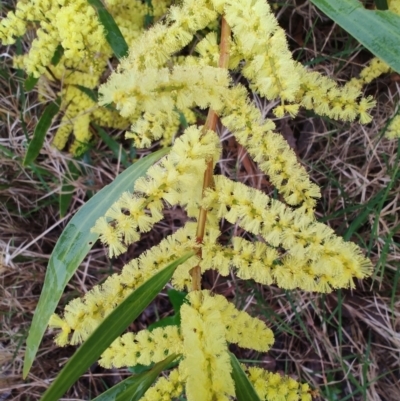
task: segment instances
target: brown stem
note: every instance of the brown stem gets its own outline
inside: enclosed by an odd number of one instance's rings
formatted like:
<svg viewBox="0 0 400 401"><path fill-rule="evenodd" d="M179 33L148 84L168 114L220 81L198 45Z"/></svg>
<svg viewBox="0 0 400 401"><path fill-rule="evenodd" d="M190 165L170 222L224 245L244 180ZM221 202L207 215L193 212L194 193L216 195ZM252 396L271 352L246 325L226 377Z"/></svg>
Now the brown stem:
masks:
<svg viewBox="0 0 400 401"><path fill-rule="evenodd" d="M224 17L222 17L221 26L220 55L218 64L220 68L228 69L229 57L229 50L231 30ZM207 210L203 208L200 208L196 235L196 242L202 245L205 232L205 228L207 215ZM203 187L203 196L206 189L212 186L213 168L213 159L206 160L207 166L204 174ZM218 117L215 111L210 108L207 117L203 130L203 134L209 130L216 131L217 121L218 123ZM196 291L201 289L201 269L199 265L191 269L192 285L192 291ZM201 259L201 248L199 248L198 255Z"/></svg>

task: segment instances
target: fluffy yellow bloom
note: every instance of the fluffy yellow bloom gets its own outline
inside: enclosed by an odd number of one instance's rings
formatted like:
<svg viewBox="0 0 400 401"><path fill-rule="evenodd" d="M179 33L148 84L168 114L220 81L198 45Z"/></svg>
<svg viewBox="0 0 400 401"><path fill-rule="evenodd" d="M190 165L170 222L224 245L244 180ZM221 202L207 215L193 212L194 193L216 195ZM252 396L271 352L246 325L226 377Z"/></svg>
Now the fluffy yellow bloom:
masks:
<svg viewBox="0 0 400 401"><path fill-rule="evenodd" d="M297 102L307 109L312 109L319 115L346 121L354 121L357 117L364 124L370 122L372 118L367 112L375 105L375 101L370 96L359 100L361 93L357 86L347 85L340 88L335 81L316 72L309 71L301 65L297 63L297 69L300 75L300 89L297 94Z"/></svg>
<svg viewBox="0 0 400 401"><path fill-rule="evenodd" d="M249 80L250 86L253 90L270 99L281 97L282 104L275 109L276 116L297 115L300 106L313 109L318 113L333 118L351 121L358 117L361 123L368 123L371 118L368 111L375 103L369 98L357 100L361 93L353 87L339 88L335 82L317 73L310 72L293 60L287 45L284 32L279 26L268 4L263 0L248 1L216 0L203 1L184 0L180 6L171 6L165 20L157 24L142 35L132 44L129 56L122 60L118 69L100 89L102 105L113 102L121 114L134 122L127 137L135 139L135 145L141 147L150 146L152 141L164 138L164 144L172 137L177 125L179 111L184 112L195 106L210 107L218 113L228 128L234 131L244 130L231 122L242 119L247 100L244 90L228 90L229 82L226 72L215 68L219 57L219 52L215 33L211 32L198 43L196 49L200 57L188 56L174 59L173 54L180 50L192 40L194 32L205 27L217 18L218 14L223 14L232 29L231 49L233 56L228 68L236 68L242 59L242 72ZM272 182L279 190L283 190L286 201L293 205L302 203L306 211L311 214L319 193L318 189L308 181L307 173L295 161L295 157L284 141L271 134L273 125L269 121L262 123L256 115L258 129L247 129L246 138L253 139L253 143L247 144L250 148L250 154L265 154L265 148L272 149L273 162L260 163L260 167L270 174ZM240 106L232 107L237 100L241 101ZM260 147L259 140L266 142Z"/></svg>
<svg viewBox="0 0 400 401"><path fill-rule="evenodd" d="M271 199L260 191L232 181L222 176L214 176L214 189L208 189L204 201L204 206L215 210L219 218L224 218L232 224L237 224L254 235L261 235L272 247L281 247L286 250L285 256L264 271L265 277L263 281L270 282L271 278L282 288L292 289L298 287L308 291L330 292L332 288L353 287L353 278L364 278L371 274L372 266L371 262L362 255L360 249L354 244L336 236L330 228L321 223L316 222L314 218L307 216L301 209L293 210L276 200Z"/></svg>
<svg viewBox="0 0 400 401"><path fill-rule="evenodd" d="M386 138L391 139L396 139L400 138L400 114L397 114L392 120L387 128L387 130L385 136Z"/></svg>
<svg viewBox="0 0 400 401"><path fill-rule="evenodd" d="M7 17L0 21L0 39L3 44L7 45L15 43L16 38L24 35L26 31L26 25L23 20L26 18L28 11L23 3L18 3L15 13L12 11L8 12Z"/></svg>
<svg viewBox="0 0 400 401"><path fill-rule="evenodd" d="M171 371L167 378L161 377L163 378L158 379L154 386L147 390L143 397L139 400L144 401L171 401L176 399L180 396L183 391L183 381L180 376L178 369L174 369L176 370Z"/></svg>
<svg viewBox="0 0 400 401"><path fill-rule="evenodd" d="M24 34L28 24L32 22L40 25L36 32L37 38L33 40L31 49L24 59L24 66L28 74L38 77L46 71L46 67L50 65L54 53L58 45L62 45L65 57L74 62L74 66L78 67L81 61L87 58L92 58L97 52L106 51L110 54L110 50L106 42L104 28L100 23L92 6L86 0L68 0L61 2L54 0L47 1L43 0L31 0L27 2L18 2L15 13L9 13L7 18L2 21L0 27L0 40L8 44L14 43L16 38Z"/></svg>
<svg viewBox="0 0 400 401"><path fill-rule="evenodd" d="M134 366L138 364L149 365L153 362L157 363L163 360L170 355L175 354L180 354L182 351L182 342L177 326L169 326L162 328L157 328L152 331L143 330L135 334L130 332L118 337L102 355L99 361L100 366L107 368L115 367L117 368L129 366Z"/></svg>
<svg viewBox="0 0 400 401"><path fill-rule="evenodd" d="M228 348L228 343L235 343L240 346L262 351L268 350L273 342L273 334L260 319L250 317L246 312L238 310L221 295L211 295L209 291L197 291L187 294L187 302L181 306L181 327L173 326L157 328L152 331L143 330L137 333L127 333L117 338L101 356L98 364L107 368L115 367L134 366L138 364L149 365L153 362L159 362L174 353L183 356L178 369L174 371L168 380L161 379L146 394L142 400L167 399L182 392L184 385L188 400L195 401L229 400L235 393L234 384L231 375L232 370ZM105 307L106 299L114 307L122 301L121 292L135 280L138 286L138 273L144 274L144 264L142 263L139 269L125 268L120 276L114 274L100 287L96 287L86 295L83 300L75 299L67 305L63 319L56 315L52 316L49 323L51 327L61 328L61 332L54 339L58 345L75 344L82 341L96 328L98 315L104 318L107 314ZM73 330L72 339L67 339ZM80 321L80 328L76 326ZM87 309L92 308L92 313Z"/></svg>
<svg viewBox="0 0 400 401"><path fill-rule="evenodd" d="M150 146L153 141L161 139L161 145L168 146L173 143L174 137L178 131L180 126L182 117L185 119L187 124L194 124L196 120L195 114L189 109L185 109L178 111L172 110L167 112L163 111L145 112L132 126L130 132L126 132L125 137L128 139L133 139L135 146L139 148L145 148Z"/></svg>
<svg viewBox="0 0 400 401"><path fill-rule="evenodd" d="M191 293L187 296L191 306L196 312L190 312L184 307L183 312L184 328L187 323L186 319L192 321L193 317L199 314L212 320L217 317L221 327L214 333L210 323L204 323L203 330L211 332L203 334L211 337L215 335L217 342L220 338L229 343L235 343L242 347L264 352L269 350L274 340L273 334L260 319L252 317L245 312L237 310L232 303L228 302L222 295L211 295L209 291L202 291L197 293ZM163 328L158 328L151 331L143 330L136 334L132 333L127 333L115 340L107 350L103 353L99 362L101 366L108 368L112 366L116 367L131 366L138 364L148 365L152 362L159 362L174 353L188 355L193 349L187 345L187 337L192 338L193 333L184 329L180 332L177 326L168 326ZM62 331L61 336L69 335L70 326L57 315L53 315L50 323L51 327L60 327ZM207 352L212 352L214 346L210 337L210 344L206 342L204 346L211 347Z"/></svg>
<svg viewBox="0 0 400 401"><path fill-rule="evenodd" d="M181 332L183 340L183 359L179 367L180 376L186 381L186 392L188 399L201 401L214 400L227 400L234 395L234 387L230 373L232 369L228 352L227 343L236 343L240 346L262 351L267 351L273 342L273 334L259 319L253 318L246 313L238 310L222 296L218 295L212 296L209 291L196 291L188 294L187 298L190 304L183 304L181 308Z"/></svg>
<svg viewBox="0 0 400 401"><path fill-rule="evenodd" d="M49 323L49 327L52 328L60 328L61 330L56 336L54 340L56 344L60 346L64 346L68 344L68 338L71 331L71 329L67 323L61 319L58 315L54 314L50 317Z"/></svg>
<svg viewBox="0 0 400 401"><path fill-rule="evenodd" d="M202 259L201 263L202 271L212 269L216 269L221 275L226 276L229 274L231 269L234 269L236 275L244 280L252 279L259 283L269 285L274 284L273 271L274 265L279 261L280 255L276 249L264 243L256 241L251 242L239 237L232 237L232 246L223 246L217 243L216 239L221 234L217 229L213 234L215 238L206 237L202 249Z"/></svg>
<svg viewBox="0 0 400 401"><path fill-rule="evenodd" d="M90 122L92 121L100 125L117 128L127 128L127 121L119 116L117 113L99 106L87 95L71 82L77 82L76 85L80 84L80 79L85 80L85 74L82 78L77 74L73 74L73 80L69 76L69 81L60 93L62 100L61 109L65 108L62 120L53 140L53 146L59 149L63 149L67 143L70 133L73 132L75 138L70 148L71 153L78 155L86 150L88 144L92 137L90 129Z"/></svg>
<svg viewBox="0 0 400 401"><path fill-rule="evenodd" d="M57 27L61 44L64 50L64 56L68 59L78 60L87 57L92 57L95 53L100 52L107 47L105 36L104 27L100 23L93 7L86 1L75 0L75 1L66 3L60 9L56 16L55 25Z"/></svg>
<svg viewBox="0 0 400 401"><path fill-rule="evenodd" d="M114 103L121 115L136 121L131 127L131 131L126 136L135 140L136 146L144 147L150 146L152 141L162 138L166 139L171 137L176 131L176 127L179 123L179 111L187 115L189 109L198 106L202 108L211 107L217 110L223 107L225 91L229 86L230 80L226 70L208 66L183 66L177 65L173 69L161 68L149 68L144 71L125 70L120 73L113 74L107 82L100 87L101 104Z"/></svg>
<svg viewBox="0 0 400 401"><path fill-rule="evenodd" d="M334 81L306 69L292 59L284 33L265 0L184 0L178 5L171 6L165 18L139 36L150 7L142 1L135 5L127 1L108 0L108 5L130 43L130 51L99 91L102 107L112 103L132 128L127 137L134 139L136 146L150 146L153 140L169 143L178 131L182 115L189 121L195 121L194 107L211 108L258 164L285 200L286 204L270 198L260 191L213 174L211 169L222 155L218 134L203 127L190 126L175 140L170 153L147 171L146 176L136 180L133 193L125 192L97 222L92 229L109 248L109 257L118 256L163 218L162 210L166 206L180 206L187 214L189 221L184 227L126 265L120 274L111 275L102 285L95 287L82 298L70 301L61 317L53 314L50 325L62 329L55 339L58 345L77 344L85 340L111 312L134 290L171 262L188 250L197 250L196 255L177 268L172 278L172 284L179 289L189 288L194 267L200 267L202 272L214 268L226 276L232 268L239 277L288 289L299 288L310 291L328 292L335 288L354 287L353 279L367 277L371 272L371 264L356 245L338 238L330 228L314 219L314 208L320 192L281 135L274 132L275 126L249 101L247 88L232 82L228 69L241 67L251 89L270 99L280 98L280 103L274 110L276 116L296 115L301 106L320 114L349 122L357 118L364 124L370 121L369 109L373 106L372 98L362 98L358 84L339 87ZM175 352L181 355L180 367L167 379L161 379L143 396L144 401L168 400L184 391L189 401L208 401L231 400L235 393L228 347L230 343L261 352L268 352L274 341L273 333L263 321L238 310L222 296L199 290L190 292L181 307L181 325L122 335L103 353L99 364L108 368L156 362ZM62 43L64 55L59 66L49 67L55 77L65 81L64 98L69 100L55 143L63 147L72 128L77 139L70 149L76 152L90 140L89 125L93 118L113 119L86 96L76 93L78 84L94 90L98 86L111 53L98 22L83 24L94 13L83 0L63 0L55 8L51 0L46 0L57 27L42 19L37 40L48 41L50 50ZM261 398L267 400L310 401L310 389L289 378L255 369L248 369L249 376ZM232 29L230 44L232 56L227 69L219 67L220 58L214 24L222 15ZM218 243L219 225L222 219L262 238L263 242L234 237L231 245L224 246ZM38 62L36 74L48 66L49 52L26 58ZM7 40L24 28L11 20ZM154 16L161 16L167 7L154 1ZM372 66L360 75L365 82L375 75ZM190 44L194 52L188 57L176 54ZM139 21L130 29L130 19ZM213 126L211 114L206 126ZM200 32L206 29L214 29L211 33ZM80 62L83 68L75 74Z"/></svg>
<svg viewBox="0 0 400 401"><path fill-rule="evenodd" d="M100 23L93 7L85 0L72 1L68 0L60 2L53 0L18 1L15 12L11 12L0 23L0 40L5 44L13 44L16 38L24 34L29 23L38 26L37 38L33 40L29 53L21 57L17 64L35 77L46 75L48 79L56 78L62 82L63 87L60 93L62 101L61 110L66 110L52 145L59 149L64 149L70 135L73 131L76 139L69 150L76 155L85 150L92 135L89 129L89 123L93 122L103 126L124 129L128 127L128 122L116 113L97 105L71 85L81 85L92 90L99 85L100 77L107 68L107 63L112 54L111 49L106 41L104 28ZM105 2L109 11L117 23L127 43L132 43L145 28L145 17L156 20L163 15L171 2L167 0L154 0L151 7L138 0L134 1L118 1L110 0ZM64 54L56 67L50 64L56 50L61 45ZM169 141L177 129L169 135ZM188 116L188 111L184 111Z"/></svg>
<svg viewBox="0 0 400 401"><path fill-rule="evenodd" d="M290 205L302 205L304 211L312 215L316 201L315 199L320 197L319 187L311 182L305 169L297 161L297 157L282 136L273 132L275 125L271 120L263 120L260 111L247 100L247 93L244 87L238 86L227 93L225 109L225 115L222 119L223 124L231 130L240 144L245 147L253 158L258 164L259 168L269 176L270 180Z"/></svg>
<svg viewBox="0 0 400 401"><path fill-rule="evenodd" d="M100 24L93 8L85 1L59 3L52 1L33 0L26 3L18 2L15 14L19 21L26 25L29 21L40 22L40 27L37 31L37 37L33 42L29 53L21 57L18 61L18 67L37 77L42 74L50 80L58 79L63 82L63 87L59 94L62 100L61 110L65 110L60 126L54 138L53 145L60 149L64 148L72 131L77 139L72 143L70 151L77 155L85 149L92 136L88 126L91 121L109 127L126 128L129 124L116 113L104 108L100 108L96 103L73 85L80 85L90 89L95 88L111 54L111 50L105 40L103 28ZM50 63L55 51L61 43L63 50L63 56L56 67ZM7 24L8 19L3 19L2 24Z"/></svg>
<svg viewBox="0 0 400 401"><path fill-rule="evenodd" d="M245 61L242 71L243 75L249 79L251 89L270 99L279 97L284 101L295 101L295 95L299 87L300 77L287 44L285 32L280 27L268 4L265 0L257 0L250 2L246 0L226 0L223 9L225 17L232 29L234 39L239 53Z"/></svg>
<svg viewBox="0 0 400 401"><path fill-rule="evenodd" d="M131 45L143 31L146 27L146 25L150 24L157 20L166 13L168 7L172 1L170 0L152 0L150 7L148 2L144 2L137 0L106 0L105 2L107 9L113 17L128 45Z"/></svg>
<svg viewBox="0 0 400 401"><path fill-rule="evenodd" d="M226 329L222 321L220 311L212 307L216 304L206 292L191 292L188 296L190 304L183 304L181 308L181 329L183 340L183 359L179 366L179 374L185 379L187 399L194 401L229 400L229 396L235 396L234 384L230 373L232 369L229 356L226 335Z"/></svg>
<svg viewBox="0 0 400 401"><path fill-rule="evenodd" d="M202 291L204 299L201 308L207 308L208 304L210 309L214 309L219 311L221 316L221 320L225 327L226 333L225 335L228 342L238 344L240 347L252 349L262 352L268 351L274 342L274 337L272 331L260 319L252 317L246 312L237 310L232 303L228 302L226 298L220 295L211 296L208 291Z"/></svg>
<svg viewBox="0 0 400 401"><path fill-rule="evenodd" d="M356 88L357 90L361 90L364 85L368 84L381 75L389 72L390 68L387 64L378 58L373 58L368 64L361 72L359 78L353 78L344 86Z"/></svg>
<svg viewBox="0 0 400 401"><path fill-rule="evenodd" d="M134 290L159 271L176 259L176 255L181 255L196 247L194 230L190 225L163 239L159 245L153 247L125 265L120 274L111 275L102 285L96 286L81 299L77 298L71 301L65 308L63 319L53 315L51 319L52 326L60 328L62 332L54 339L59 346L80 344L93 332L106 316ZM198 264L198 258L194 256L179 266L178 276L185 276L187 282L190 278L189 271ZM72 333L71 339L68 337Z"/></svg>
<svg viewBox="0 0 400 401"><path fill-rule="evenodd" d="M158 165L152 166L147 172L146 176L138 179L135 184L133 195L126 192L112 206L107 212L105 216L98 219L91 231L99 234L102 241L109 246L109 253L110 257L116 256L125 251L127 246L137 241L140 237L140 233L147 232L159 221L163 218L162 211L165 201L171 205L181 205L186 209L190 217L197 217L202 194L202 190L200 186L193 185L194 182L200 182L206 168L206 159L218 160L220 153L220 145L218 136L212 130L203 134L197 127L191 126L185 130L184 134L175 141L170 153L160 161Z"/></svg>
<svg viewBox="0 0 400 401"><path fill-rule="evenodd" d="M270 401L311 401L312 399L311 390L308 384L302 384L287 376L282 376L277 373L273 373L257 367L249 367L246 372L250 381L254 387L261 400Z"/></svg>
<svg viewBox="0 0 400 401"><path fill-rule="evenodd" d="M129 70L136 71L142 71L148 68L160 68L170 58L172 54L180 50L191 41L195 32L206 27L210 23L216 19L217 14L208 0L185 0L181 7L176 6L170 7L167 22L168 26L163 24L157 24L151 29L145 32L132 44L128 57L122 60L120 66L119 71Z"/></svg>

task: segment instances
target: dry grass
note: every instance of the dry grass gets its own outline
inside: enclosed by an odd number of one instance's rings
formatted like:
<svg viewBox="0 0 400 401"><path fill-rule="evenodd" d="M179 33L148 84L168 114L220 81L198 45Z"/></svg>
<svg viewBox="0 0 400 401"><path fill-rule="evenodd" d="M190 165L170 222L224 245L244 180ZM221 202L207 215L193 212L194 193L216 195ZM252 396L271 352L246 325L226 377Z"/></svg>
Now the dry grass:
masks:
<svg viewBox="0 0 400 401"><path fill-rule="evenodd" d="M398 401L400 392L400 306L398 284L400 273L399 171L400 143L382 138L388 118L392 115L400 94L400 76L393 74L369 85L365 90L378 100L373 122L367 126L337 123L305 113L292 120L282 120L277 123L315 180L322 187L323 197L318 207L318 217L335 229L337 233L360 244L376 265L374 278L357 284L356 290L322 295L264 287L239 280L232 276L227 280L209 271L204 280L204 286L223 294L270 323L276 335L275 345L267 355L237 350L243 359L252 360L266 368L296 376L311 383L320 393L321 399L332 401L349 400ZM84 159L85 173L73 181L74 193L68 215L61 220L58 211L58 199L71 156L55 151L50 147L51 131L34 169L22 167L22 162L26 149L25 131L32 132L43 110L34 92L21 99L21 84L16 72L10 69L10 56L16 50L11 47L2 52L1 68L11 77L1 77L0 88L0 236L1 258L0 400L38 400L74 350L70 347L62 349L53 346L51 332L46 334L28 379L23 382L21 375L27 333L41 290L47 262L57 239L72 213L86 201L91 191L96 191L111 181L120 170L120 163L104 145L100 144L90 151L90 159ZM278 13L280 21L289 33L291 46L299 60L341 81L357 74L371 55L305 1L288 2ZM148 235L124 259L109 261L100 246L93 248L69 284L60 304L86 291L113 272L118 271L126 260L171 232L184 221L184 213L176 209L167 212L165 221L152 233ZM273 189L246 154L223 128L224 158L218 165L221 172L269 192ZM127 375L127 371L105 371L94 365L65 396L65 400L91 399ZM147 326L159 315L163 316L171 310L165 296L160 296L134 325L135 330ZM257 103L268 115L269 105L255 97ZM226 226L226 235L239 228Z"/></svg>

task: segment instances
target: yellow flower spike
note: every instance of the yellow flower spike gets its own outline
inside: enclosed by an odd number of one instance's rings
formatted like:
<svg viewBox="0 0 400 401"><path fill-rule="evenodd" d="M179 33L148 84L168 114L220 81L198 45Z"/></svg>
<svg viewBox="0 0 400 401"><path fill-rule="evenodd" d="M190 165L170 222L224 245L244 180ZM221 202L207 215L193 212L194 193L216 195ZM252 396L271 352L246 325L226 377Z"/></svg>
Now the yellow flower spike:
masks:
<svg viewBox="0 0 400 401"><path fill-rule="evenodd" d="M400 115L396 115L392 120L387 128L387 130L385 134L385 137L389 139L396 139L400 138Z"/></svg>
<svg viewBox="0 0 400 401"><path fill-rule="evenodd" d="M183 359L179 367L179 371L186 383L186 396L192 401L203 401L217 399L226 400L235 395L234 384L230 373L232 369L226 339L226 331L224 325L221 321L221 314L214 307L214 300L205 292L190 292L187 298L191 304L183 304L181 308L181 331L183 339Z"/></svg>
<svg viewBox="0 0 400 401"><path fill-rule="evenodd" d="M182 340L177 326L168 326L161 328L157 328L150 332L146 330L142 330L136 334L132 333L127 333L116 339L102 355L99 361L100 366L107 368L115 367L117 368L129 366L134 366L138 364L147 365L153 362L156 363L161 361L170 355L174 354L180 354L182 351Z"/></svg>
<svg viewBox="0 0 400 401"><path fill-rule="evenodd" d="M234 269L236 275L245 280L252 279L259 283L269 285L274 282L272 275L274 262L278 261L279 255L277 251L273 248L269 247L265 244L260 242L251 242L239 237L232 238L233 247L217 245L213 242L209 243L207 237L202 249L203 253L203 260L201 264L204 271L210 268L216 269L221 275L228 276L230 268Z"/></svg>
<svg viewBox="0 0 400 401"><path fill-rule="evenodd" d="M247 368L245 367L246 372L250 381L254 387L261 400L270 401L311 401L312 399L311 390L308 384L302 384L287 376L282 376L277 373L273 373L257 367L251 367Z"/></svg>
<svg viewBox="0 0 400 401"><path fill-rule="evenodd" d="M188 225L167 237L158 245L151 248L138 258L133 260L123 267L121 274L114 274L107 279L104 284L94 287L82 298L77 298L71 301L65 308L63 323L63 331L70 330L73 334L71 340L67 343L77 344L85 340L95 329L107 315L133 291L160 270L176 259L176 255L180 255L196 247L195 236L195 230L192 225ZM189 271L200 262L197 257L192 257L176 270L173 277L176 283L177 288L183 289L190 281Z"/></svg>
<svg viewBox="0 0 400 401"><path fill-rule="evenodd" d="M60 127L57 131L53 140L53 145L60 150L64 148L68 140L70 133L74 131L75 140L69 150L72 153L77 155L85 149L92 136L89 127L90 122L93 121L100 125L107 126L112 126L116 128L120 128L127 127L128 123L114 112L99 106L75 85L79 85L87 87L95 87L98 81L99 77L91 76L87 73L74 71L65 78L65 86L60 93L62 100L61 108L66 107L65 113L61 121ZM63 71L57 68L52 71L58 75L62 76Z"/></svg>
<svg viewBox="0 0 400 401"><path fill-rule="evenodd" d="M274 185L291 205L303 204L304 209L308 214L312 214L316 203L315 199L320 197L319 188L311 182L303 166L298 163L296 156L282 136L273 132L275 126L273 122L269 120L263 121L259 110L248 102L246 90L242 86L237 86L229 92L229 97L224 112L225 116L221 119L224 125L230 129L240 144L245 147L253 158L258 164L261 170L267 174Z"/></svg>
<svg viewBox="0 0 400 401"><path fill-rule="evenodd" d="M300 75L300 88L296 95L296 100L299 104L307 109L314 109L317 114L324 115L336 119L347 121L352 121L358 117L362 124L370 122L371 118L368 112L375 104L371 97L358 99L361 97L360 86L356 83L353 85L350 83L340 88L335 81L316 72L309 71L303 66L297 63L297 70Z"/></svg>
<svg viewBox="0 0 400 401"><path fill-rule="evenodd" d="M104 108L99 108L93 101L83 100L84 94L71 85L76 84L92 89L98 86L100 77L106 68L108 60L112 54L111 49L106 41L103 27L100 23L93 7L83 0L73 2L69 0L63 1L47 1L30 0L26 2L18 1L15 12L11 12L0 23L0 40L11 44L15 42L16 37L22 36L26 32L26 27L32 23L37 26L36 37L33 41L29 52L18 61L18 68L24 68L29 75L36 77L46 75L51 81L55 78L63 83L61 94L62 103L61 109L67 108L63 124L69 125L74 123L75 118L82 120L81 115L86 114L91 108L89 120L106 127L127 128L128 122L122 118L117 113ZM75 122L77 139L69 151L78 155L91 138L90 130L82 128L88 124ZM63 149L73 128L64 126L57 131L53 144L58 149ZM61 44L63 48L63 55L56 66L52 66L51 61L56 49ZM117 11L115 15L126 13L123 7ZM157 15L161 15L161 8L157 6ZM143 19L137 29L143 29ZM73 96L67 93L75 90ZM132 32L132 20L129 25ZM166 6L167 1L161 3Z"/></svg>
<svg viewBox="0 0 400 401"><path fill-rule="evenodd" d="M161 211L163 207L163 201L167 202L172 205L178 204L186 208L190 216L192 210L197 211L201 201L202 194L201 187L193 186L193 182L197 182L202 179L206 166L205 160L209 158L219 159L221 149L218 137L214 131L209 131L203 135L199 128L192 126L185 130L184 134L176 140L171 152L156 165L149 169L146 176L136 180L133 196L125 193L112 206L106 213L108 220L103 217L98 220L91 231L99 233L101 241L110 246L109 253L110 257L117 256L126 250L126 246L131 244L140 238L140 233L147 232L159 221L163 218Z"/></svg>
<svg viewBox="0 0 400 401"><path fill-rule="evenodd" d="M262 352L268 351L274 342L274 337L272 331L266 327L265 323L258 319L252 317L245 312L236 310L231 303L226 303L224 308L221 312L221 316L223 321L226 326L227 334L227 340L232 343L235 343L241 347L252 349ZM224 304L221 299L221 304Z"/></svg>
<svg viewBox="0 0 400 401"><path fill-rule="evenodd" d="M12 11L8 12L7 17L0 21L0 39L4 45L9 45L14 44L17 38L24 35L26 31L26 25L23 20L26 18L26 13L23 11L22 2L17 9L15 13Z"/></svg>
<svg viewBox="0 0 400 401"><path fill-rule="evenodd" d="M233 183L228 179L222 176L214 176L215 189L207 191L204 200L204 206L212 210L225 210L230 209L228 213L218 216L223 217L233 224L237 223L241 227L255 234L259 234L274 247L283 247L288 253L276 263L271 259L277 255L270 251L269 261L273 266L269 265L258 273L260 282L270 282L271 278L282 288L292 289L297 287L309 291L330 292L332 288L353 287L353 278L364 278L371 274L372 266L371 262L361 255L360 249L354 244L335 236L332 230L308 216L301 209L293 210L276 200L272 200L259 191L239 183ZM255 279L254 268L247 266L246 251L243 258L240 254L236 259L232 258L243 276L250 275ZM260 209L254 211L249 206L255 198L255 192L258 192L260 206L265 205L265 210ZM257 220L260 215L262 224ZM307 246L311 242L314 246Z"/></svg>
<svg viewBox="0 0 400 401"><path fill-rule="evenodd" d="M70 120L66 113L62 118L59 126L53 139L52 145L56 148L60 150L64 148L65 147L69 137L70 133L72 132L73 126L70 122Z"/></svg>
<svg viewBox="0 0 400 401"><path fill-rule="evenodd" d="M269 99L273 99L279 97L283 100L291 101L295 100L295 94L299 87L299 75L294 61L287 45L285 32L279 26L267 2L263 0L255 0L251 6L247 0L226 0L224 6L225 17L232 28L233 35L238 46L237 50L246 61L242 71L244 76L250 80L250 87L257 92ZM244 8L248 11L243 12Z"/></svg>
<svg viewBox="0 0 400 401"><path fill-rule="evenodd" d="M361 90L364 85L368 84L381 75L389 72L390 68L387 64L378 58L373 58L368 64L360 73L360 78L353 78L344 86L348 87L352 87L357 90Z"/></svg>
<svg viewBox="0 0 400 401"><path fill-rule="evenodd" d="M74 119L73 124L73 128L75 139L73 143L70 148L70 152L75 155L79 155L84 152L89 141L92 136L89 129L90 119L90 114L81 114Z"/></svg>
<svg viewBox="0 0 400 401"><path fill-rule="evenodd" d="M139 1L134 1L124 0L120 1L110 0L106 0L107 9L113 17L121 32L126 42L130 45L143 31L145 27L146 17L147 16L156 20L162 16L167 11L167 7L170 5L171 1L152 1L152 7L149 7L147 3L143 3Z"/></svg>
<svg viewBox="0 0 400 401"><path fill-rule="evenodd" d="M99 92L101 105L114 102L121 115L132 118L137 112L145 113L132 127L132 132L128 137L138 138L139 145L140 134L150 135L157 139L162 135L161 127L168 126L170 122L177 121L179 115L176 110L185 110L196 105L202 108L211 106L216 109L220 109L223 104L224 92L230 84L229 76L225 70L209 66L198 67L194 66L181 66L177 65L171 70L164 68L149 68L142 72L129 70L124 70L111 76L107 83L101 86ZM152 131L153 126L158 121L159 127L154 134Z"/></svg>
<svg viewBox="0 0 400 401"><path fill-rule="evenodd" d="M179 397L183 391L183 381L179 373L179 369L175 369L170 372L167 378L163 377L157 380L154 386L148 389L144 395L141 399L141 401L171 401Z"/></svg>

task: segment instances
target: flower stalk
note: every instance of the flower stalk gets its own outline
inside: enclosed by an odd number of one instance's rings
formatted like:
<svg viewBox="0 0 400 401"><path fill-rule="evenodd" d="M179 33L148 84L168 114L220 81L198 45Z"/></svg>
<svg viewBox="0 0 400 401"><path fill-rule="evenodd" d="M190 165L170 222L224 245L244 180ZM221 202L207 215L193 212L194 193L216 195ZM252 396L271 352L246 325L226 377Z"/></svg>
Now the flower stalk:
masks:
<svg viewBox="0 0 400 401"><path fill-rule="evenodd" d="M229 51L231 30L225 18L221 17L221 24L220 53L218 66L221 68L227 69L229 64ZM196 234L196 240L198 244L202 244L204 236L207 217L207 209L201 206L199 211L198 224ZM212 187L213 173L214 164L212 158L207 161L207 167L204 175L202 191L203 197L206 190ZM203 130L205 132L209 130L216 131L218 120L218 116L215 110L210 107ZM199 265L191 271L192 283L192 291L196 291L201 290L201 269ZM202 254L201 246L199 247L198 255L201 260Z"/></svg>

